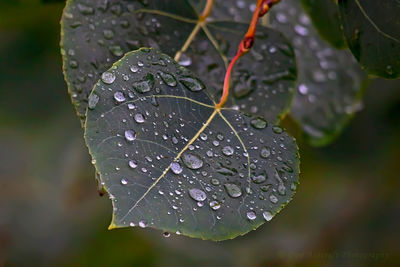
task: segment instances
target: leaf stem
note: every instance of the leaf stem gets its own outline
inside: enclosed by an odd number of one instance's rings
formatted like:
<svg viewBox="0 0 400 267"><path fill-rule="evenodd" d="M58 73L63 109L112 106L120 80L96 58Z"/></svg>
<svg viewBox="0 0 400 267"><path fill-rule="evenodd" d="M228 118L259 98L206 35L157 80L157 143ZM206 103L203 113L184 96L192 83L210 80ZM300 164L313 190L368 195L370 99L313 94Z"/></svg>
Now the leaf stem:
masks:
<svg viewBox="0 0 400 267"><path fill-rule="evenodd" d="M210 15L214 2L214 0L207 0L206 6L205 7L202 13L199 17L199 21L205 21L208 16Z"/></svg>
<svg viewBox="0 0 400 267"><path fill-rule="evenodd" d="M217 108L221 108L226 102L228 98L229 93L229 89L230 79L231 73L234 66L240 57L245 54L250 50L253 45L255 37L255 33L257 25L259 18L265 15L273 5L279 2L281 0L257 0L257 4L252 17L248 30L239 45L238 50L236 54L230 63L227 69L225 76L223 88L223 93L219 103L214 106Z"/></svg>

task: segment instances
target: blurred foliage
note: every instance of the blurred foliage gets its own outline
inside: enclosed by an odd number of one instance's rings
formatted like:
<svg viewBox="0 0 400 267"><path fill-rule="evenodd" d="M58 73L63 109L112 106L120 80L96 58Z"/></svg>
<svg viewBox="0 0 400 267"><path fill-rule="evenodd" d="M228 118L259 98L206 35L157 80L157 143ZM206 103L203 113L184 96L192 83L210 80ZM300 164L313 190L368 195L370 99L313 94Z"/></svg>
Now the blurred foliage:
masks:
<svg viewBox="0 0 400 267"><path fill-rule="evenodd" d="M59 53L59 21L63 3L51 3L42 5L40 0L19 1L1 0L0 5L0 238L0 266L30 265L117 266L154 266L207 265L253 266L302 264L309 265L370 265L393 266L400 264L400 253L398 224L400 220L399 173L400 143L400 81L375 80L367 90L363 108L335 143L325 148L311 148L299 139L302 163L301 183L293 201L282 213L258 230L230 241L216 243L172 235L168 238L163 237L160 231L133 228L107 231L112 206L106 196L100 198L97 194L93 168L82 138L82 129L71 104L61 70L61 57Z"/></svg>

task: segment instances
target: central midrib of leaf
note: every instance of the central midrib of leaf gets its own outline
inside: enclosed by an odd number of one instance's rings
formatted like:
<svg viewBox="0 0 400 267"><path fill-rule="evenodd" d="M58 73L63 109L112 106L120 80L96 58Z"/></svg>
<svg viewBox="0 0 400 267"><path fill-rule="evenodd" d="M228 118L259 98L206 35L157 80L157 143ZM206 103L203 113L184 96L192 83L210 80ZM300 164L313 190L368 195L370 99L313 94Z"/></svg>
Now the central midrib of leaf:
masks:
<svg viewBox="0 0 400 267"><path fill-rule="evenodd" d="M247 161L248 179L247 177L249 189L251 187L250 170L250 157L247 149L242 139L236 130L229 122L221 112L221 110L233 110L229 108L218 108L186 97L170 95L150 95L145 98L150 98L154 97L159 98L173 98L180 99L186 101L190 101L196 104L201 105L208 108L213 109L212 113L203 125L175 157L172 161L168 166L149 188L145 192L133 205L128 211L120 220L124 220L137 206L148 194L165 176L171 168L171 164L178 161L181 157L184 152L197 140L201 133L203 133L210 124L216 115L220 116L232 131L240 143L242 147L246 154ZM127 101L125 104L133 103L141 99L136 99L131 101ZM244 203L245 198L242 202ZM112 109L108 111L109 113Z"/></svg>

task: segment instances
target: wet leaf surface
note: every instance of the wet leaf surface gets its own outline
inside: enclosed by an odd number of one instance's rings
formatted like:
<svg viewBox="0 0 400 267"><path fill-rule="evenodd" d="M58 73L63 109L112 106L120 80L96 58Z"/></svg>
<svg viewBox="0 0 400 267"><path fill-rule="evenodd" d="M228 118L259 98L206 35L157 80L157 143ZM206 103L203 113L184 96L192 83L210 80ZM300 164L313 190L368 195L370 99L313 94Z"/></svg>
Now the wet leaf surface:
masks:
<svg viewBox="0 0 400 267"><path fill-rule="evenodd" d="M250 117L232 108L216 109L204 83L191 72L178 64L171 58L152 49L142 49L128 54L106 72L113 82L101 80L97 83L90 97L93 101L87 113L85 138L97 170L113 204L113 219L110 228L134 226L156 228L161 230L205 239L222 240L242 235L268 221L290 201L298 184L299 164L296 143L280 127L269 124L261 117Z"/></svg>
<svg viewBox="0 0 400 267"><path fill-rule="evenodd" d="M400 19L400 6L399 1L395 0L380 1L368 0L361 1L357 0L348 1L346 0L340 0L339 5L346 39L353 54L364 68L371 74L382 77L392 79L400 77Z"/></svg>
<svg viewBox="0 0 400 267"><path fill-rule="evenodd" d="M176 2L170 1L147 1L145 5L138 1L111 1L106 5L102 2L94 3L88 0L70 0L67 4L62 21L63 38L61 42L65 74L71 95L79 116L83 119L88 103L88 96L95 83L106 69L127 52L143 46L157 48L172 57L188 42L188 50L180 55L179 62L204 79L214 98L219 98L228 61L235 55L237 48L247 29L247 24L231 22L221 22L205 23L200 27L194 9L185 1ZM241 58L232 75L232 81L235 91L230 101L243 111L263 116L268 121L275 122L288 111L294 92L294 82L296 78L296 68L293 51L285 37L275 30L260 27L256 37L263 41L257 43L251 52ZM192 34L193 40L188 40Z"/></svg>

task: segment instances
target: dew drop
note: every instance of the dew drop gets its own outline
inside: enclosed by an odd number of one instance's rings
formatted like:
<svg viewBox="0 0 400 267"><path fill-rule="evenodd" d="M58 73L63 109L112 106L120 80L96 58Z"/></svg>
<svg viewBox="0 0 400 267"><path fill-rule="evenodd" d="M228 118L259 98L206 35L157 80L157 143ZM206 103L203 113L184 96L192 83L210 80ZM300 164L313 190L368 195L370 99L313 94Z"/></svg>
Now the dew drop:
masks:
<svg viewBox="0 0 400 267"><path fill-rule="evenodd" d="M137 162L134 160L130 160L129 163L128 162L130 168L135 169L137 166Z"/></svg>
<svg viewBox="0 0 400 267"><path fill-rule="evenodd" d="M96 106L99 100L99 96L94 93L90 94L88 101L88 108L90 109L94 109Z"/></svg>
<svg viewBox="0 0 400 267"><path fill-rule="evenodd" d="M182 159L183 161L186 166L191 169L198 169L202 167L203 165L203 161L200 157L195 154L191 153L184 153Z"/></svg>
<svg viewBox="0 0 400 267"><path fill-rule="evenodd" d="M128 141L134 141L136 138L136 132L132 130L126 130L125 133L125 139Z"/></svg>
<svg viewBox="0 0 400 267"><path fill-rule="evenodd" d="M193 188L189 190L189 193L190 197L196 201L200 202L205 200L206 198L206 194L205 192L201 190L196 188Z"/></svg>
<svg viewBox="0 0 400 267"><path fill-rule="evenodd" d="M278 126L274 126L272 129L274 133L279 134L280 134L284 131L283 130L282 128Z"/></svg>
<svg viewBox="0 0 400 267"><path fill-rule="evenodd" d="M254 211L251 211L247 212L247 218L250 220L255 220L256 219L256 215Z"/></svg>
<svg viewBox="0 0 400 267"><path fill-rule="evenodd" d="M112 84L115 80L116 78L114 74L110 72L104 72L101 77L102 81L106 84Z"/></svg>
<svg viewBox="0 0 400 267"><path fill-rule="evenodd" d="M148 92L153 88L154 82L154 77L152 74L148 74L145 78L144 80L138 82L134 82L132 85L133 88L139 93L144 93Z"/></svg>
<svg viewBox="0 0 400 267"><path fill-rule="evenodd" d="M264 211L263 214L264 219L267 221L271 221L273 217L273 215L268 211Z"/></svg>
<svg viewBox="0 0 400 267"><path fill-rule="evenodd" d="M134 115L134 120L138 123L144 123L145 121L143 114L139 113L138 113Z"/></svg>
<svg viewBox="0 0 400 267"><path fill-rule="evenodd" d="M173 75L169 74L170 73L165 73L160 71L159 74L161 78L168 86L175 87L177 84L177 82Z"/></svg>
<svg viewBox="0 0 400 267"><path fill-rule="evenodd" d="M185 87L191 91L195 92L203 90L205 87L203 83L199 80L195 78L191 77L183 77L178 80L185 86Z"/></svg>
<svg viewBox="0 0 400 267"><path fill-rule="evenodd" d="M257 184L260 184L266 181L267 177L267 174L264 172L258 175L254 175L251 177L253 182Z"/></svg>
<svg viewBox="0 0 400 267"><path fill-rule="evenodd" d="M142 228L148 227L147 226L147 225L146 221L141 220L141 222L140 220L138 225Z"/></svg>
<svg viewBox="0 0 400 267"><path fill-rule="evenodd" d="M178 174L182 173L183 170L181 165L177 162L173 162L172 164L171 162L171 170L174 174Z"/></svg>
<svg viewBox="0 0 400 267"><path fill-rule="evenodd" d="M263 158L268 158L270 156L271 152L269 147L263 147L262 149L261 147L260 156Z"/></svg>
<svg viewBox="0 0 400 267"><path fill-rule="evenodd" d="M242 195L242 191L240 187L235 184L227 183L228 184L224 184L224 187L230 197L235 198L237 198L241 196Z"/></svg>
<svg viewBox="0 0 400 267"><path fill-rule="evenodd" d="M114 93L114 99L118 102L120 103L126 100L125 96L124 96L123 92L119 91L118 91Z"/></svg>
<svg viewBox="0 0 400 267"><path fill-rule="evenodd" d="M234 150L233 148L229 146L225 146L224 148L223 146L222 152L224 155L229 156L233 155L234 151Z"/></svg>
<svg viewBox="0 0 400 267"><path fill-rule="evenodd" d="M163 237L167 237L166 238L170 237L170 233L168 232L164 232L163 235Z"/></svg>
<svg viewBox="0 0 400 267"><path fill-rule="evenodd" d="M265 129L263 128L267 127L267 122L263 119L259 117L257 118L252 119L250 123L252 127L256 128L257 129Z"/></svg>
<svg viewBox="0 0 400 267"><path fill-rule="evenodd" d="M126 179L122 178L124 179L121 179L121 183L122 185L126 185L128 183Z"/></svg>
<svg viewBox="0 0 400 267"><path fill-rule="evenodd" d="M219 202L214 200L209 203L210 207L214 210L218 210L221 206Z"/></svg>
<svg viewBox="0 0 400 267"><path fill-rule="evenodd" d="M271 194L269 198L271 202L275 204L276 202L277 204L278 200L276 196L272 194Z"/></svg>

